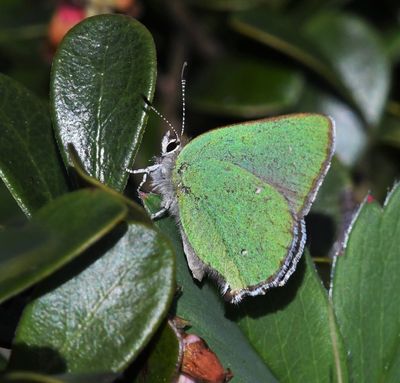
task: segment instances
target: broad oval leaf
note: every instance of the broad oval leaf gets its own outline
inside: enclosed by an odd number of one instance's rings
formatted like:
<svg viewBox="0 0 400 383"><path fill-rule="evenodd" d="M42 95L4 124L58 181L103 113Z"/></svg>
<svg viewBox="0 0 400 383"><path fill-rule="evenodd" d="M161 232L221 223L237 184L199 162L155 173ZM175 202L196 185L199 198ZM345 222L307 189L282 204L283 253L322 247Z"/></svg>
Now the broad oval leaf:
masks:
<svg viewBox="0 0 400 383"><path fill-rule="evenodd" d="M193 333L203 338L220 360L225 368L230 368L234 376L231 383L249 383L260 382L271 383L276 381L266 365L247 340L236 323L226 318L225 307L220 294L215 290L215 286L207 281L201 285L195 282L188 268L186 258L183 251L181 238L175 223L170 217L162 220L157 221L157 225L166 236L171 239L177 254L177 282L181 289L182 293L177 303L177 315L188 321L191 326L188 332ZM152 213L159 210L160 198L155 195L148 195L144 201L145 205Z"/></svg>
<svg viewBox="0 0 400 383"><path fill-rule="evenodd" d="M0 74L0 176L24 213L29 216L48 202L68 191L65 173L58 155L56 143L54 139L47 105L39 99L24 87L8 77Z"/></svg>
<svg viewBox="0 0 400 383"><path fill-rule="evenodd" d="M138 21L122 15L102 15L86 19L71 30L66 36L60 46L53 63L51 86L52 113L58 139L65 164L70 164L68 153L68 144L73 144L87 172L102 182L119 191L124 189L128 176L125 168L131 166L141 140L147 118L143 98L152 99L156 73L156 54L153 40L147 29Z"/></svg>
<svg viewBox="0 0 400 383"><path fill-rule="evenodd" d="M346 355L327 295L317 274L310 256L305 255L292 278L284 287L273 290L264 297L259 297L244 302L234 314L239 316L239 324L252 345L282 383L287 382L348 382L348 375L346 361Z"/></svg>
<svg viewBox="0 0 400 383"><path fill-rule="evenodd" d="M193 85L190 99L194 107L202 111L206 112L231 116L249 118L274 114L286 110L295 103L300 95L303 83L301 75L297 72L259 60L230 57L211 64L198 78Z"/></svg>
<svg viewBox="0 0 400 383"><path fill-rule="evenodd" d="M71 372L75 373L114 372L122 371L143 349L157 329L167 312L174 292L175 280L175 267L174 254L168 241L155 230L141 224L130 224L127 229L122 227L104 240L101 247L110 249L99 258L99 247L90 249L95 260L81 272L57 288L39 297L26 307L16 332L11 363L12 369L28 369L44 372Z"/></svg>
<svg viewBox="0 0 400 383"><path fill-rule="evenodd" d="M390 72L390 67L382 45L373 29L362 20L354 16L328 12L318 14L312 17L303 25L299 25L299 20L285 16L274 14L267 10L252 10L235 14L232 20L233 27L241 33L283 52L307 65L333 85L342 95L356 105L367 122L371 124L377 124L382 114L389 90Z"/></svg>
<svg viewBox="0 0 400 383"><path fill-rule="evenodd" d="M295 109L302 112L321 113L330 116L335 122L336 133L335 144L335 155L346 165L354 165L359 160L367 145L367 134L363 121L353 109L339 98L327 92L321 90L309 84L304 90L299 102Z"/></svg>
<svg viewBox="0 0 400 383"><path fill-rule="evenodd" d="M378 34L363 20L350 14L325 12L315 16L308 21L304 27L304 32L321 54L321 59L326 61L338 77L362 113L367 122L375 125L380 121L388 96L390 81L390 65Z"/></svg>
<svg viewBox="0 0 400 383"><path fill-rule="evenodd" d="M399 339L400 329L400 299L398 294L400 286L399 280L400 268L400 187L398 183L389 194L383 208L376 202L369 203L367 199L357 215L349 233L348 241L343 253L337 257L334 272L332 290L334 307L340 328L349 352L349 361L352 381L367 382L397 382L400 375L400 343Z"/></svg>
<svg viewBox="0 0 400 383"><path fill-rule="evenodd" d="M181 337L176 331L172 324L168 322L157 332L150 343L140 356L135 362L134 367L135 371L135 375L132 381L136 383L165 383L176 382L182 359L182 352Z"/></svg>
<svg viewBox="0 0 400 383"><path fill-rule="evenodd" d="M27 217L25 216L15 200L1 179L0 181L0 230L3 230L5 227L10 226L21 225L27 221Z"/></svg>
<svg viewBox="0 0 400 383"><path fill-rule="evenodd" d="M22 228L12 228L0 231L0 302L18 293L49 275L71 260L108 232L128 214L125 205L115 198L101 191L86 189L61 196L38 211L27 225Z"/></svg>

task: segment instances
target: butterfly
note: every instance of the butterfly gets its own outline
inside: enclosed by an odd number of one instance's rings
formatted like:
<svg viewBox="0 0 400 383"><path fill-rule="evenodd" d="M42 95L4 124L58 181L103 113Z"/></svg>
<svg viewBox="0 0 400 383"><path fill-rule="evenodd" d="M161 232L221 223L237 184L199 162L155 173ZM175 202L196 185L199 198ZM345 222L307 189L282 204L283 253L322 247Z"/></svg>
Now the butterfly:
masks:
<svg viewBox="0 0 400 383"><path fill-rule="evenodd" d="M306 238L304 217L307 215L330 165L334 150L335 130L333 121L327 116L316 114L295 114L241 123L211 130L186 143L183 139L184 121L180 134L171 125L161 142L161 156L149 167L132 171L144 175L139 189L150 176L153 190L162 196L161 209L152 218L160 218L167 212L174 217L180 230L185 254L193 277L201 281L206 274L217 282L225 299L233 303L239 303L244 297L263 294L271 288L284 285L292 274L303 252ZM185 81L182 76L183 111Z"/></svg>

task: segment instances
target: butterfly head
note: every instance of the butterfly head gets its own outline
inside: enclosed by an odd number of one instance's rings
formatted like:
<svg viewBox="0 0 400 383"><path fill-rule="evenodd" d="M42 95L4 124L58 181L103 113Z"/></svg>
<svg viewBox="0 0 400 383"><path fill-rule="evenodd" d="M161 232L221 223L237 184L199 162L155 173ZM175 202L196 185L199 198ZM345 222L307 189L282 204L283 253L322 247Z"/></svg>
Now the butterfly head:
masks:
<svg viewBox="0 0 400 383"><path fill-rule="evenodd" d="M180 151L182 147L181 141L181 137L177 134L175 130L168 130L166 134L163 137L161 145L161 153L162 157L164 157Z"/></svg>

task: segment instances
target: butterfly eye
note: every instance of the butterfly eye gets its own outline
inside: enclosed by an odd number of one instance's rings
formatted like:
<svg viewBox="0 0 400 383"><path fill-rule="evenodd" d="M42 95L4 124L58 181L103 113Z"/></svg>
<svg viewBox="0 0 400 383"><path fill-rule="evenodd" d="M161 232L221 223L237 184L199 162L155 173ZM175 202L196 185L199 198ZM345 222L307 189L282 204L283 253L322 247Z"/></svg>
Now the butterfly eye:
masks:
<svg viewBox="0 0 400 383"><path fill-rule="evenodd" d="M173 139L175 140L171 140L168 144L166 148L166 153L170 153L174 151L180 144L180 141Z"/></svg>

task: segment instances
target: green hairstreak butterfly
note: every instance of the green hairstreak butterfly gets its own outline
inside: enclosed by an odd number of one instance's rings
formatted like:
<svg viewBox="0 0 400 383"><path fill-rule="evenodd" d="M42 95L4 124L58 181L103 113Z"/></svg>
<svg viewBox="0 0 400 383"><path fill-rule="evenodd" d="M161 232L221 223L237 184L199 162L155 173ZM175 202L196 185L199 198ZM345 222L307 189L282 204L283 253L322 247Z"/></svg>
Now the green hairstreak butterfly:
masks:
<svg viewBox="0 0 400 383"><path fill-rule="evenodd" d="M162 140L162 153L154 165L132 172L144 174L143 183L150 175L154 191L162 196L162 209L153 216L158 217L167 212L175 217L181 233L185 254L193 276L201 281L206 274L217 281L225 298L237 304L243 297L263 294L270 288L284 285L294 271L303 251L306 237L304 219L329 168L333 153L335 132L333 121L326 116L315 114L294 114L284 116L236 124L209 131L184 144L182 136L171 127ZM182 79L183 96L185 83Z"/></svg>

